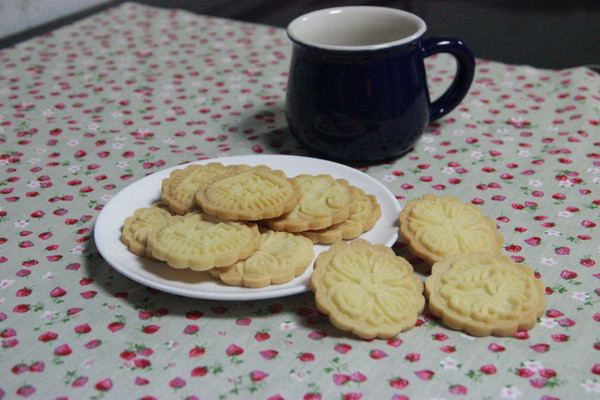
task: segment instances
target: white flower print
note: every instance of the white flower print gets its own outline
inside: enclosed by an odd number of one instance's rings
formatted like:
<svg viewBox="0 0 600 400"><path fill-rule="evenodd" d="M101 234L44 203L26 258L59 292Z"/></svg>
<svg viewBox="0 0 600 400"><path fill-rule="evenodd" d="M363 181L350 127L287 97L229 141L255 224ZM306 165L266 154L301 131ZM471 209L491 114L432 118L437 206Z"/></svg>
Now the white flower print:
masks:
<svg viewBox="0 0 600 400"><path fill-rule="evenodd" d="M27 161L30 164L36 164L40 162L40 159L36 158L32 158Z"/></svg>
<svg viewBox="0 0 600 400"><path fill-rule="evenodd" d="M515 399L521 397L522 393L516 386L512 385L507 385L507 386L502 387L500 396L503 398Z"/></svg>
<svg viewBox="0 0 600 400"><path fill-rule="evenodd" d="M573 183L569 180L562 180L564 181L559 181L558 185L562 187L569 187L573 186Z"/></svg>
<svg viewBox="0 0 600 400"><path fill-rule="evenodd" d="M79 140L75 139L72 139L67 142L67 146L72 147L74 147L78 145L79 144Z"/></svg>
<svg viewBox="0 0 600 400"><path fill-rule="evenodd" d="M71 253L74 254L81 254L85 251L84 250L83 246L79 245L70 250Z"/></svg>
<svg viewBox="0 0 600 400"><path fill-rule="evenodd" d="M545 265L552 266L557 264L556 260L554 258L550 257L551 258L542 258L540 261L540 263Z"/></svg>
<svg viewBox="0 0 600 400"><path fill-rule="evenodd" d="M587 380L582 382L581 385L587 393L600 393L600 382L594 379L589 379Z"/></svg>
<svg viewBox="0 0 600 400"><path fill-rule="evenodd" d="M590 297L586 292L573 292L572 296L571 297L572 299L584 302L588 301Z"/></svg>
<svg viewBox="0 0 600 400"><path fill-rule="evenodd" d="M4 289L12 285L16 281L12 280L2 279L4 280L0 280L0 289Z"/></svg>
<svg viewBox="0 0 600 400"><path fill-rule="evenodd" d="M386 175L381 179L385 182L392 182L396 180L396 176L392 175Z"/></svg>
<svg viewBox="0 0 600 400"><path fill-rule="evenodd" d="M14 227L17 228L24 228L28 226L29 224L30 223L26 220L20 220L16 222L15 221Z"/></svg>
<svg viewBox="0 0 600 400"><path fill-rule="evenodd" d="M428 146L423 149L423 150L428 153L434 153L436 150L436 148L432 146Z"/></svg>
<svg viewBox="0 0 600 400"><path fill-rule="evenodd" d="M453 167L449 167L447 166L442 169L442 171L443 173L448 174L454 174L456 171L457 170Z"/></svg>
<svg viewBox="0 0 600 400"><path fill-rule="evenodd" d="M544 233L551 236L561 236L562 234L561 232L554 230L548 230L544 232Z"/></svg>
<svg viewBox="0 0 600 400"><path fill-rule="evenodd" d="M290 321L285 321L280 324L280 330L284 331L288 331L292 330L296 328L296 324L294 322Z"/></svg>
<svg viewBox="0 0 600 400"><path fill-rule="evenodd" d="M558 322L555 319L546 317L541 317L539 325L540 325L548 329L552 329L558 326Z"/></svg>
<svg viewBox="0 0 600 400"><path fill-rule="evenodd" d="M535 187L541 187L543 185L541 181L539 180L530 180L529 183L530 186Z"/></svg>
<svg viewBox="0 0 600 400"><path fill-rule="evenodd" d="M568 211L561 211L557 213L557 216L565 218L569 218L573 216L573 213Z"/></svg>
<svg viewBox="0 0 600 400"><path fill-rule="evenodd" d="M531 361L527 361L523 362L523 367L533 371L536 372L537 372L542 369L543 369L543 364L542 366L541 362L533 360L529 360Z"/></svg>
<svg viewBox="0 0 600 400"><path fill-rule="evenodd" d="M126 161L121 161L116 164L116 167L121 169L125 168L129 166L129 163Z"/></svg>
<svg viewBox="0 0 600 400"><path fill-rule="evenodd" d="M449 370L457 370L461 365L456 360L451 357L446 357L444 360L440 361L440 364L444 369Z"/></svg>
<svg viewBox="0 0 600 400"><path fill-rule="evenodd" d="M28 184L29 187L33 189L34 188L39 188L41 185L39 181L30 181Z"/></svg>
<svg viewBox="0 0 600 400"><path fill-rule="evenodd" d="M470 155L471 157L476 159L478 160L483 158L484 156L483 152L479 151L472 151Z"/></svg>

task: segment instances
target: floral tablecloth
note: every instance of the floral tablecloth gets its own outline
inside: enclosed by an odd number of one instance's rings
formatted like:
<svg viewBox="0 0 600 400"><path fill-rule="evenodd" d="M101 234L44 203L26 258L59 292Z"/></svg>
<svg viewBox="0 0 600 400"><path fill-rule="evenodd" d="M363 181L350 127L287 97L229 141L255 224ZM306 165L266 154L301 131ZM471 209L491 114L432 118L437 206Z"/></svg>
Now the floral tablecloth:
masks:
<svg viewBox="0 0 600 400"><path fill-rule="evenodd" d="M508 338L492 337L476 338L448 329L426 312L414 328L390 340L361 340L336 330L316 308L311 292L276 299L232 302L187 298L149 289L121 275L101 258L93 242L94 223L106 202L131 182L164 168L199 159L254 154L305 154L289 134L284 117L284 97L290 49L284 30L127 3L0 52L0 398L121 399L504 399L596 399L600 397L600 186L600 76L585 68L552 71L479 60L474 84L460 107L430 128L411 152L393 162L361 169L393 191L401 205L426 193L452 194L477 206L496 222L505 240L504 253L534 269L546 286L547 310L533 329ZM453 73L452 61L439 55L426 61L433 95L442 91ZM394 249L414 263L424 279L428 270L398 242Z"/></svg>

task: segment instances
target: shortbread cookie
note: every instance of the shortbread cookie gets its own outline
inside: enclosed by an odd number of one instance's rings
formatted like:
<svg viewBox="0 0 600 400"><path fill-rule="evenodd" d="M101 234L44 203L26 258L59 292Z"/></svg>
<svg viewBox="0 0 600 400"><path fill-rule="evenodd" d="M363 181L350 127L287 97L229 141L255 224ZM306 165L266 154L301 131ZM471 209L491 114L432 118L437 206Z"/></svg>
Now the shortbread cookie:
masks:
<svg viewBox="0 0 600 400"><path fill-rule="evenodd" d="M260 243L260 235L257 225L231 221L222 221L202 213L194 212L181 216L175 216L159 229L152 230L149 235L147 244L152 256L175 268L187 268L200 271L207 270L211 268L228 266L248 257L257 249Z"/></svg>
<svg viewBox="0 0 600 400"><path fill-rule="evenodd" d="M199 187L213 178L229 171L235 168L243 168L243 166L225 166L220 163L210 163L205 165L193 164L181 169L176 169L171 172L169 176L162 181L161 193L162 201L167 204L172 211L178 214L183 215L198 208L196 204L195 197Z"/></svg>
<svg viewBox="0 0 600 400"><path fill-rule="evenodd" d="M196 201L201 206L205 213L229 220L242 220L253 221L277 217L292 210L299 201L301 193L296 181L287 178L281 170L273 170L266 166L262 165L218 176L200 186L196 195Z"/></svg>
<svg viewBox="0 0 600 400"><path fill-rule="evenodd" d="M381 208L374 195L367 194L361 189L357 189L360 195L357 208L349 217L346 221L342 222L320 230L313 230L301 232L301 234L312 240L313 243L330 244L339 240L348 240L353 239L359 236L363 233L373 228L377 221L381 216Z"/></svg>
<svg viewBox="0 0 600 400"><path fill-rule="evenodd" d="M218 278L227 285L257 288L275 284L280 284L288 282L300 275L309 267L314 258L313 244L308 238L286 232L279 232L268 230L261 234L261 242L259 248L249 257L229 267L219 268L214 268L209 271L212 276Z"/></svg>
<svg viewBox="0 0 600 400"><path fill-rule="evenodd" d="M322 229L344 221L355 211L358 206L359 193L357 188L351 186L346 179L335 179L331 176L326 174L316 175L302 174L294 178L301 188L302 198L293 210L277 218L266 221L267 225L272 229L280 231L297 232Z"/></svg>
<svg viewBox="0 0 600 400"><path fill-rule="evenodd" d="M424 307L423 284L413 271L412 267L404 258L397 256L389 247L382 245L374 245L362 239L357 239L349 243L341 241L333 244L330 249L322 253L317 257L310 281L311 288L315 293L316 304L319 310L328 315L332 324L341 330L350 331L362 338L392 338L402 331L412 328Z"/></svg>
<svg viewBox="0 0 600 400"><path fill-rule="evenodd" d="M494 221L487 217L474 205L461 202L458 198L449 195L441 197L428 194L419 199L409 200L404 209L400 212L398 220L400 226L399 233L406 242L413 253L431 264L438 261L452 254L461 254L479 251L497 254L501 253L504 240L502 236L498 231Z"/></svg>
<svg viewBox="0 0 600 400"><path fill-rule="evenodd" d="M510 257L483 253L471 253L451 256L433 265L431 274L426 280L426 292L431 313L439 317L445 325L453 329L461 330L472 336L510 336L518 331L531 329L544 312L546 304L544 286L541 280L534 277L534 273L528 266L515 263Z"/></svg>
<svg viewBox="0 0 600 400"><path fill-rule="evenodd" d="M123 242L129 249L132 253L149 258L152 258L147 249L147 237L152 230L159 228L168 222L172 215L164 204L158 203L151 206L137 209L132 216L126 218L123 226L121 238Z"/></svg>

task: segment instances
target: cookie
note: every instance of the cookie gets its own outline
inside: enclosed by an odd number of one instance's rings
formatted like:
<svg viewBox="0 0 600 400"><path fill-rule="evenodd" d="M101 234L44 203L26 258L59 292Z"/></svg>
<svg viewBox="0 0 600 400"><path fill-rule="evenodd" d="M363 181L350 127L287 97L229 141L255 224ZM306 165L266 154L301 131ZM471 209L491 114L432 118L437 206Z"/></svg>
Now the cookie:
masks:
<svg viewBox="0 0 600 400"><path fill-rule="evenodd" d="M359 193L358 207L349 217L346 221L331 226L320 230L314 230L299 232L304 236L312 240L313 243L330 244L339 240L348 240L353 239L359 236L363 233L373 228L377 221L381 216L381 208L374 195L367 194L361 189L357 189Z"/></svg>
<svg viewBox="0 0 600 400"><path fill-rule="evenodd" d="M332 324L341 330L349 331L362 338L391 338L415 325L418 316L424 308L423 284L413 271L412 267L404 258L397 256L389 247L382 245L374 245L362 239L356 239L351 242L335 242L330 249L320 254L316 259L310 282L311 289L315 292L316 303L319 310L328 315Z"/></svg>
<svg viewBox="0 0 600 400"><path fill-rule="evenodd" d="M211 268L228 266L248 257L257 249L260 243L260 235L257 225L231 221L222 221L202 213L194 212L181 216L174 216L164 225L158 229L152 230L148 236L147 245L153 257L162 261L175 268L187 268L200 271L207 270Z"/></svg>
<svg viewBox="0 0 600 400"><path fill-rule="evenodd" d="M201 185L196 194L196 201L202 208L205 213L229 220L242 220L253 221L277 217L292 210L300 200L301 193L297 184L294 180L288 179L282 171L269 168L261 165L218 176Z"/></svg>
<svg viewBox="0 0 600 400"><path fill-rule="evenodd" d="M351 186L346 179L335 179L331 176L326 174L316 175L302 174L293 178L299 185L302 193L302 197L294 209L280 217L266 221L269 228L280 231L297 232L322 229L347 220L351 213L355 211L358 206L359 193L357 188Z"/></svg>
<svg viewBox="0 0 600 400"><path fill-rule="evenodd" d="M528 266L515 263L510 257L483 253L470 253L451 256L433 265L431 274L426 280L426 293L431 313L439 317L445 325L452 329L461 330L472 336L510 336L521 330L531 329L544 312L546 304L544 286L541 280L534 277L534 273Z"/></svg>
<svg viewBox="0 0 600 400"><path fill-rule="evenodd" d="M267 230L261 234L261 240L259 248L249 257L229 267L219 268L214 268L209 271L212 276L218 278L227 285L255 288L263 287L274 284L280 284L288 282L300 275L309 267L314 258L313 243L307 238L289 233Z"/></svg>
<svg viewBox="0 0 600 400"><path fill-rule="evenodd" d="M497 229L494 221L487 217L474 205L461 202L458 198L449 195L441 197L428 194L419 199L409 200L404 209L400 212L398 220L400 226L399 233L414 254L431 264L441 260L452 254L461 254L480 251L495 254L501 254L504 239Z"/></svg>
<svg viewBox="0 0 600 400"><path fill-rule="evenodd" d="M165 204L158 203L150 207L140 208L136 210L132 216L126 218L123 226L121 240L129 249L132 253L149 258L152 258L147 249L147 239L150 232L154 229L159 228L168 222L172 216Z"/></svg>
<svg viewBox="0 0 600 400"><path fill-rule="evenodd" d="M182 215L197 209L195 197L199 187L213 178L232 170L235 167L227 167L219 163L211 163L204 165L196 164L192 164L182 169L176 169L171 172L169 176L162 181L161 192L162 201L175 213Z"/></svg>

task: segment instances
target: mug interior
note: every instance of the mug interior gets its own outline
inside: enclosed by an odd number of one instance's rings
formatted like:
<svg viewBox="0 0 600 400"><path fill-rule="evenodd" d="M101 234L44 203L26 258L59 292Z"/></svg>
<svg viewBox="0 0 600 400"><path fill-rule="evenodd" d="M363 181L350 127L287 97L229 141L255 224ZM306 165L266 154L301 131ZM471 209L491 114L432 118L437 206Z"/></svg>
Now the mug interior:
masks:
<svg viewBox="0 0 600 400"><path fill-rule="evenodd" d="M287 30L289 37L294 41L315 47L334 50L372 50L409 43L423 35L426 30L426 24L422 19L415 15L401 10L383 7L369 6L349 6L318 10L298 17L289 24Z"/></svg>

